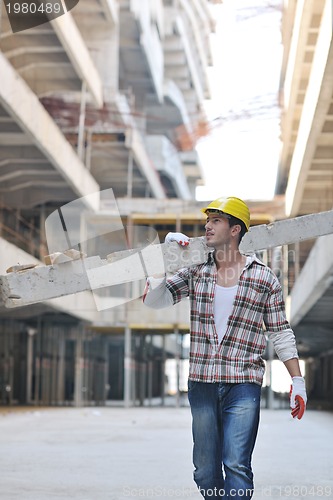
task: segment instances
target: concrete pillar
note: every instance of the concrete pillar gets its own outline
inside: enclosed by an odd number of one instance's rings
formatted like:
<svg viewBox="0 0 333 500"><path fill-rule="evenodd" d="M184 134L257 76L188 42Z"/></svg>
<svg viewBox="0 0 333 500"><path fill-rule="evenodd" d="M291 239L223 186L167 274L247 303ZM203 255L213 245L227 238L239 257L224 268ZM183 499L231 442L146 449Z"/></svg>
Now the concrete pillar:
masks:
<svg viewBox="0 0 333 500"><path fill-rule="evenodd" d="M153 391L153 336L151 333L150 338L149 348L148 355L148 395L147 393L148 399L148 403L150 407L152 405Z"/></svg>
<svg viewBox="0 0 333 500"><path fill-rule="evenodd" d="M82 399L83 377L83 336L82 338L83 330L82 326L77 328L75 347L75 370L74 393L74 403L75 407L82 407Z"/></svg>
<svg viewBox="0 0 333 500"><path fill-rule="evenodd" d="M174 332L176 337L176 347L177 351L175 356L176 364L176 407L180 407L180 365L181 349L179 332L178 328L175 328Z"/></svg>
<svg viewBox="0 0 333 500"><path fill-rule="evenodd" d="M132 404L131 397L131 366L132 362L131 341L132 334L131 329L128 325L125 328L125 332L124 345L125 349L124 356L124 404L125 408L129 408Z"/></svg>
<svg viewBox="0 0 333 500"><path fill-rule="evenodd" d="M37 321L36 345L35 364L35 377L34 400L34 405L38 405L40 401L41 379L41 357L42 335L42 329L43 325L40 316Z"/></svg>
<svg viewBox="0 0 333 500"><path fill-rule="evenodd" d="M56 399L58 404L63 404L65 397L65 340L63 331L58 331L58 355L59 359L58 362L57 377L58 381L57 386L57 394Z"/></svg>
<svg viewBox="0 0 333 500"><path fill-rule="evenodd" d="M33 353L33 349L34 337L38 330L33 328L27 328L27 363L26 386L26 403L31 405L32 401L32 387L33 367L33 360L34 362Z"/></svg>
<svg viewBox="0 0 333 500"><path fill-rule="evenodd" d="M166 339L165 334L162 334L162 353L161 372L161 405L164 406L165 404L165 373L166 353Z"/></svg>
<svg viewBox="0 0 333 500"><path fill-rule="evenodd" d="M79 117L78 136L77 154L82 163L85 163L85 154L84 150L85 134L85 126L86 104L87 97L86 88L86 82L83 80L81 90L80 113Z"/></svg>
<svg viewBox="0 0 333 500"><path fill-rule="evenodd" d="M300 273L300 243L298 242L296 242L294 246L295 256L295 272L294 270L295 276L294 280L295 282L298 278Z"/></svg>
<svg viewBox="0 0 333 500"><path fill-rule="evenodd" d="M147 359L145 350L146 344L146 333L139 336L140 343L139 348L139 385L139 400L140 406L144 406L144 402L146 394L146 379L147 363Z"/></svg>

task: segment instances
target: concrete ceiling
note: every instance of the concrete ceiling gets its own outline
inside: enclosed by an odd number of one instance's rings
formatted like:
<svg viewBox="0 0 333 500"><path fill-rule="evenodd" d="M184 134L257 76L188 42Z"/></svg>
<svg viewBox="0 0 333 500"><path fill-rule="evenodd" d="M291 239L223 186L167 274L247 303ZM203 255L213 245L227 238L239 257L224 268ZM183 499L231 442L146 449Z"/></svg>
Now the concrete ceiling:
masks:
<svg viewBox="0 0 333 500"><path fill-rule="evenodd" d="M34 143L27 133L23 131L15 120L0 105L0 196L3 203L8 206L15 207L20 206L21 208L30 207L40 204L55 201L59 202L74 198L76 195L43 152Z"/></svg>
<svg viewBox="0 0 333 500"><path fill-rule="evenodd" d="M333 54L332 31L329 27L329 16L324 10L325 0L310 0L304 3L301 17L300 12L292 14L295 24L290 35L291 42L285 41L286 50L289 55L289 66L286 70L284 86L284 94L286 109L282 117L282 133L283 147L277 183L277 193L282 194L286 192L286 205L288 214L293 216L329 210L333 207ZM301 19L299 31L296 19Z"/></svg>
<svg viewBox="0 0 333 500"><path fill-rule="evenodd" d="M282 28L284 51L281 80L283 89L282 137L283 145L277 182L277 193L286 195L286 216L294 216L331 210L333 206L333 60L332 9L331 2L324 0L307 0L306 2L291 0L285 6ZM291 324L296 334L299 351L302 357L316 356L333 349L333 338L332 327L333 321L332 306L333 292L332 235L301 243L296 259L301 269L294 283L289 283L291 290Z"/></svg>

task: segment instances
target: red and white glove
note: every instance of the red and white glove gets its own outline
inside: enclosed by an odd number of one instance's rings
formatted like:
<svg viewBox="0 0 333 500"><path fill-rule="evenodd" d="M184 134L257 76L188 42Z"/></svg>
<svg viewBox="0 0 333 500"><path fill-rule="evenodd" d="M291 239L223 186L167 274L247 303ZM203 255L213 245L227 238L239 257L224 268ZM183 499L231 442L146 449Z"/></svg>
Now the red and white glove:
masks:
<svg viewBox="0 0 333 500"><path fill-rule="evenodd" d="M296 418L301 419L304 413L306 408L307 398L304 378L299 376L294 376L296 377L292 377L292 383L290 391L290 400L291 414L293 418L298 417Z"/></svg>
<svg viewBox="0 0 333 500"><path fill-rule="evenodd" d="M180 245L183 246L188 246L189 244L189 239L185 234L177 232L170 232L166 235L165 240L166 244L167 243L175 241L176 242Z"/></svg>

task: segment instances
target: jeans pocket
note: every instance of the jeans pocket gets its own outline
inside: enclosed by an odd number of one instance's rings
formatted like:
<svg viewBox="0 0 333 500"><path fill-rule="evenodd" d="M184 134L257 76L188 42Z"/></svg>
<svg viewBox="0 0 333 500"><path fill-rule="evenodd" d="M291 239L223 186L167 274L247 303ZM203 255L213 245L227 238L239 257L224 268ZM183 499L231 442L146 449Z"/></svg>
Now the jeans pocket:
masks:
<svg viewBox="0 0 333 500"><path fill-rule="evenodd" d="M194 388L197 383L198 382L193 381L189 379L188 380L188 393L192 392Z"/></svg>

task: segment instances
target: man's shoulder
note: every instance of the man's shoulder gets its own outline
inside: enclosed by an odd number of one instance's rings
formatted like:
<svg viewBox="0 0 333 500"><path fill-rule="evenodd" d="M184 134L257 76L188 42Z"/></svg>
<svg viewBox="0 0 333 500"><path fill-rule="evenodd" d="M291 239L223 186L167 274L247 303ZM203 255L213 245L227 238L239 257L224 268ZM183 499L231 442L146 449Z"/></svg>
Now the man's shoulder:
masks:
<svg viewBox="0 0 333 500"><path fill-rule="evenodd" d="M273 269L266 264L262 261L255 255L251 255L249 260L247 263L247 268L250 276L256 277L262 280L264 280L272 284L278 284L279 282L276 274Z"/></svg>
<svg viewBox="0 0 333 500"><path fill-rule="evenodd" d="M214 266L215 266L215 262L212 254L209 254L207 259L205 262L191 266L189 269L189 273L193 276L197 276L204 275L208 273L210 275Z"/></svg>

